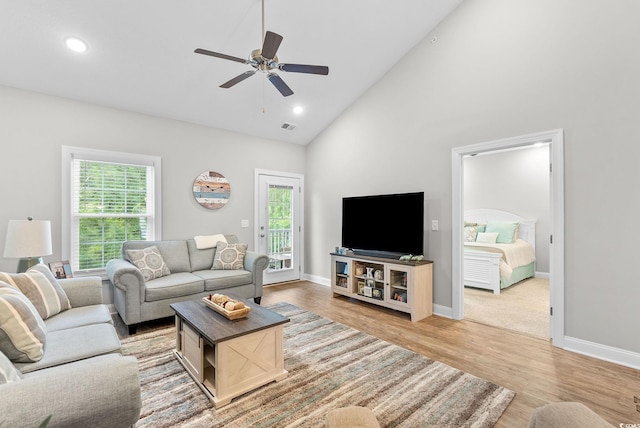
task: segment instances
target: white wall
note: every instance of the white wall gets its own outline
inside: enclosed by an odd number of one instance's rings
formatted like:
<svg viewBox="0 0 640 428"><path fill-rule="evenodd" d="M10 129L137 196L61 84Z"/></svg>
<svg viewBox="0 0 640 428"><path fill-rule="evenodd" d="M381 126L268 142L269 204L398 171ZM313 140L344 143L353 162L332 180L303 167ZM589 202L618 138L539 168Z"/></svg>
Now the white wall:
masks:
<svg viewBox="0 0 640 428"><path fill-rule="evenodd" d="M550 198L549 145L536 147L478 155L464 158L463 162L464 174L464 209L492 208L514 213L524 218L536 220L536 272L549 273Z"/></svg>
<svg viewBox="0 0 640 428"><path fill-rule="evenodd" d="M177 121L156 118L0 86L0 141L2 145L2 167L0 171L0 196L3 203L0 212L0 250L3 252L8 219L24 219L28 216L52 221L53 255L45 257L45 263L61 259L60 223L61 213L61 145L157 155L162 158L162 214L163 222L162 235L164 239L182 239L209 233L233 233L253 247L254 172L256 168L300 173L304 173L305 147L297 145L262 139ZM232 189L229 202L220 210L209 210L197 204L192 193L193 182L197 175L206 170L220 171L229 181ZM0 270L15 272L17 260L0 258ZM241 219L249 219L250 228L241 228Z"/></svg>
<svg viewBox="0 0 640 428"><path fill-rule="evenodd" d="M451 307L451 150L455 147L561 128L565 131L565 327L567 336L640 353L637 328L640 323L640 290L634 268L639 250L629 232L638 219L640 172L636 162L640 154L640 129L637 125L637 115L640 110L640 56L631 54L640 46L640 2L633 0L467 0L434 31L439 40L433 45L429 36L309 145L307 156L307 273L328 279L330 273L329 250L340 242L340 197L374 192L426 191L428 218L440 220L440 232L425 231L426 256L434 262L434 303Z"/></svg>

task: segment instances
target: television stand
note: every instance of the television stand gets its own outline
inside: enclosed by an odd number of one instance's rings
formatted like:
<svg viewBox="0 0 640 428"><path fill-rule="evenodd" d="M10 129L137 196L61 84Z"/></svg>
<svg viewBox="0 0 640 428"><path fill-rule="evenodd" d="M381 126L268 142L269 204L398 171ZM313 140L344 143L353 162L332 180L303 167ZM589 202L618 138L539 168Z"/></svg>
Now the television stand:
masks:
<svg viewBox="0 0 640 428"><path fill-rule="evenodd" d="M417 261L402 261L395 259L352 254L343 255L331 252L331 285L333 296L341 295L410 314L411 321L415 322L432 315L433 309L432 286L432 261L425 260Z"/></svg>

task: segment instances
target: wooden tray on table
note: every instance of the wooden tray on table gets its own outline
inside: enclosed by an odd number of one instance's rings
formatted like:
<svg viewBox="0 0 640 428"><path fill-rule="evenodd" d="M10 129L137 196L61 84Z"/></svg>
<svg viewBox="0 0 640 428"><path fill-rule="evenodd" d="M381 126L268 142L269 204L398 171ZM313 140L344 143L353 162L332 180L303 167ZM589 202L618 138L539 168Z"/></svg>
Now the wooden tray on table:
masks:
<svg viewBox="0 0 640 428"><path fill-rule="evenodd" d="M230 320L232 320L246 317L251 310L250 306L246 306L240 309L231 311L227 310L221 306L208 299L207 297L203 297L202 299L205 304L212 309L217 312L224 316Z"/></svg>

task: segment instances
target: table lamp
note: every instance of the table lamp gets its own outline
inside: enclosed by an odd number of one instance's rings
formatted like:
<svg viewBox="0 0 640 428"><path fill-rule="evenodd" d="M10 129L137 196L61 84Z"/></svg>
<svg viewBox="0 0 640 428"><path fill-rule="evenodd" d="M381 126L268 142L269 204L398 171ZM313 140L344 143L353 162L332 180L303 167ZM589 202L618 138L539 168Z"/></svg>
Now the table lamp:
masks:
<svg viewBox="0 0 640 428"><path fill-rule="evenodd" d="M42 256L52 255L51 229L50 221L36 220L29 216L27 220L9 220L4 252L4 257L11 258L19 258L17 273L25 272L32 266L43 262Z"/></svg>

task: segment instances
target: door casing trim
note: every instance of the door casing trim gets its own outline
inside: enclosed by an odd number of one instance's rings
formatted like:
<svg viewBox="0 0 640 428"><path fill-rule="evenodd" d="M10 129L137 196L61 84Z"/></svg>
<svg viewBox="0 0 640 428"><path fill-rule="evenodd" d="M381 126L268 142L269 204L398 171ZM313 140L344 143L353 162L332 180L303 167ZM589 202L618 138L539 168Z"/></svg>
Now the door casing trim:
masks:
<svg viewBox="0 0 640 428"><path fill-rule="evenodd" d="M463 157L467 155L526 146L539 142L550 143L551 150L550 155L551 170L550 184L551 228L550 233L553 239L550 249L550 304L553 309L550 332L553 346L564 348L564 317L565 313L564 296L564 283L565 279L564 264L564 144L563 129L546 131L454 148L452 150L452 315L454 319L464 319L464 297L462 280L463 274L463 180Z"/></svg>

